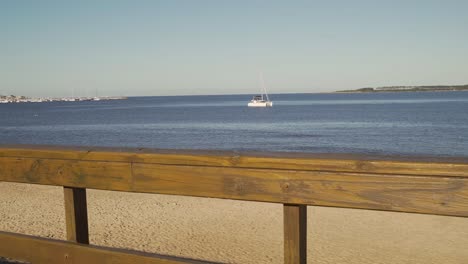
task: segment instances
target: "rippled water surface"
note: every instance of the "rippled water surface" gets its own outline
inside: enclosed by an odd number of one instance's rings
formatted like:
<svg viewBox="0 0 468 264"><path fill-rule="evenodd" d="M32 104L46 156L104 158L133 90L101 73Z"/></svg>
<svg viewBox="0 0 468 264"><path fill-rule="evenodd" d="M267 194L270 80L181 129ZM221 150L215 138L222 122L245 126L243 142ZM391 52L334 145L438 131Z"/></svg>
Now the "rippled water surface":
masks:
<svg viewBox="0 0 468 264"><path fill-rule="evenodd" d="M247 108L248 95L211 96L143 97L137 97L119 101L69 102L14 104L0 104L0 143L13 144L41 144L142 147L178 149L219 149L236 150L353 153L456 156L468 156L468 92L437 92L409 93L334 94L286 94L272 95L274 108Z"/></svg>

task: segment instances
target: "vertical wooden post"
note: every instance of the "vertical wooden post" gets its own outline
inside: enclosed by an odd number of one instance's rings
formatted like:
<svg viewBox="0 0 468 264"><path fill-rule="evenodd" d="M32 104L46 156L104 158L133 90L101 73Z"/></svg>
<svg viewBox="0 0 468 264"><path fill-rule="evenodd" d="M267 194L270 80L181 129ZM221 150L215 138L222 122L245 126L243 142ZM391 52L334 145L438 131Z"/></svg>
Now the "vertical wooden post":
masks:
<svg viewBox="0 0 468 264"><path fill-rule="evenodd" d="M284 220L284 264L305 264L306 262L307 242L306 244L307 236L307 206L303 205L284 204L283 208Z"/></svg>
<svg viewBox="0 0 468 264"><path fill-rule="evenodd" d="M79 243L85 244L89 244L88 221L87 213L86 188L80 188L64 187L65 212L66 218L66 224L67 240Z"/></svg>

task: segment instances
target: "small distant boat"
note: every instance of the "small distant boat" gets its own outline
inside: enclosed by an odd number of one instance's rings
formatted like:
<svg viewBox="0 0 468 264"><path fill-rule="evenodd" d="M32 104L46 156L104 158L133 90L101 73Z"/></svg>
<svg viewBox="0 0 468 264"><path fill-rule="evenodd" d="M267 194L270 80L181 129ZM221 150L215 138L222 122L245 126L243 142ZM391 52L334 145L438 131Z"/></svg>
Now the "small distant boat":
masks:
<svg viewBox="0 0 468 264"><path fill-rule="evenodd" d="M250 102L248 103L248 107L271 107L273 106L273 102L269 100L269 99L264 82L263 77L263 76L260 72L261 95L254 96Z"/></svg>

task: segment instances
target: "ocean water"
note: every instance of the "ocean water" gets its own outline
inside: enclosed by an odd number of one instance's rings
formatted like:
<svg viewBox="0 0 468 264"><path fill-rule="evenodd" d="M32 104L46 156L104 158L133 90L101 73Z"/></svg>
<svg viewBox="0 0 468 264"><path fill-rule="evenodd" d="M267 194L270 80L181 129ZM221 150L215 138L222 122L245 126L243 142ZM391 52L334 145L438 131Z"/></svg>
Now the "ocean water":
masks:
<svg viewBox="0 0 468 264"><path fill-rule="evenodd" d="M93 146L114 146L177 149L213 149L247 151L274 151L324 153L350 153L396 155L451 156L468 157L468 92L405 92L399 93L326 94L274 94L270 96L274 103L274 108L249 108L245 105L251 99L249 95L145 97L133 97L126 100L109 101L0 104L0 144L39 144Z"/></svg>

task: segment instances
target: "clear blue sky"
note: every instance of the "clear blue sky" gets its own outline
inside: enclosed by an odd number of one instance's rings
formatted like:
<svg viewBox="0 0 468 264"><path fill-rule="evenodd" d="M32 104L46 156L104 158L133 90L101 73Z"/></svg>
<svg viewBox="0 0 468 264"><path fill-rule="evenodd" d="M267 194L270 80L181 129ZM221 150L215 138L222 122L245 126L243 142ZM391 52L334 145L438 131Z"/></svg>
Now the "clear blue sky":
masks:
<svg viewBox="0 0 468 264"><path fill-rule="evenodd" d="M392 85L468 84L468 1L243 1L203 0L131 1L31 1L2 0L0 4L0 94L12 94L32 96L54 96L93 95L97 92L101 95L150 95L255 93L258 89L258 72L263 71L269 93L324 92L345 89Z"/></svg>

